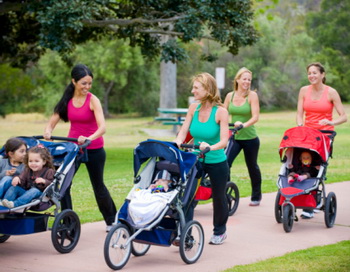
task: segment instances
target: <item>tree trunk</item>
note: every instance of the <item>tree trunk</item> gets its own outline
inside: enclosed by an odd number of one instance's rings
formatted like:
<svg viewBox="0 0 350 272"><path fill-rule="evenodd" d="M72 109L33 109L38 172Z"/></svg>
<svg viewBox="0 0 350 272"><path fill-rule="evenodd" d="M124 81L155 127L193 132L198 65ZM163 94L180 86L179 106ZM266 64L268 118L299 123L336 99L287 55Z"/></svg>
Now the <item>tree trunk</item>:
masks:
<svg viewBox="0 0 350 272"><path fill-rule="evenodd" d="M159 106L162 108L176 108L177 106L176 84L176 72L177 68L176 63L162 61L160 65L160 82L161 80L160 88L161 86L160 95L160 101Z"/></svg>
<svg viewBox="0 0 350 272"><path fill-rule="evenodd" d="M110 81L107 87L104 92L103 106L103 110L105 118L111 117L110 116L108 108L109 102L109 97L110 93L114 86L114 81Z"/></svg>

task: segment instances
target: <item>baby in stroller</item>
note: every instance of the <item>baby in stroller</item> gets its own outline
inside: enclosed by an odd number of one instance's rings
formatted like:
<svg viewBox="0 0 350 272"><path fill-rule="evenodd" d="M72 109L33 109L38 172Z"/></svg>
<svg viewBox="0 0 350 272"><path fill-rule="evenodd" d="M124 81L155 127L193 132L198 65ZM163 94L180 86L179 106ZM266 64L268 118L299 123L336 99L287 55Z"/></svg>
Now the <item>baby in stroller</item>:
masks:
<svg viewBox="0 0 350 272"><path fill-rule="evenodd" d="M175 185L178 180L178 177L167 170L161 168L164 168L166 164L170 165L170 161L163 161L157 164L157 168L162 170L156 172L155 178L148 188L144 189L140 188L136 188L130 195L129 214L132 220L136 226L141 227L146 225L156 218L159 213L164 209L168 201L172 194L166 194L167 192L171 192L171 188ZM157 194L159 193L166 193L164 194Z"/></svg>
<svg viewBox="0 0 350 272"><path fill-rule="evenodd" d="M164 169L165 170L161 170L156 174L156 178L154 181L149 187L150 188L152 193L167 192L169 189L169 187L173 181L173 178L176 182L175 177L172 177L171 173L168 171Z"/></svg>
<svg viewBox="0 0 350 272"><path fill-rule="evenodd" d="M289 172L288 179L288 183L291 184L296 181L300 182L304 180L312 177L316 177L320 168L320 166L315 166L313 163L312 154L308 151L302 151L296 166L292 165L294 164L289 164L288 167Z"/></svg>

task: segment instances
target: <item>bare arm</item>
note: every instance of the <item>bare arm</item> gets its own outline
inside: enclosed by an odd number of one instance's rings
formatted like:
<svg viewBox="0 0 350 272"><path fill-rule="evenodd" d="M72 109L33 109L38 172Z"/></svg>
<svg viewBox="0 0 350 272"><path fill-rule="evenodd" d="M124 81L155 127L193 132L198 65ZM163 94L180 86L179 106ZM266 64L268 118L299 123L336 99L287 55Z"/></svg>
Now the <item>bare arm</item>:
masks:
<svg viewBox="0 0 350 272"><path fill-rule="evenodd" d="M297 108L297 111L296 122L298 126L302 126L304 121L304 111L303 107L305 92L306 94L307 87L302 87L299 92Z"/></svg>
<svg viewBox="0 0 350 272"><path fill-rule="evenodd" d="M228 112L225 108L221 107L219 107L216 114L216 120L219 125L220 125L220 141L217 143L211 146L210 147L211 150L217 150L225 148L227 145L229 137L229 131L228 122L229 116Z"/></svg>
<svg viewBox="0 0 350 272"><path fill-rule="evenodd" d="M184 123L183 123L179 132L175 140L174 141L178 146L179 148L180 146L186 138L187 135L189 131L190 124L191 124L195 109L197 108L198 104L199 103L192 103L189 107Z"/></svg>
<svg viewBox="0 0 350 272"><path fill-rule="evenodd" d="M46 140L49 140L51 138L52 134L53 131L60 119L60 118L58 113L54 113L49 120L49 121L44 131L44 135L43 135Z"/></svg>
<svg viewBox="0 0 350 272"><path fill-rule="evenodd" d="M232 99L233 92L229 92L226 96L224 102L224 107L228 110L230 102Z"/></svg>
<svg viewBox="0 0 350 272"><path fill-rule="evenodd" d="M320 123L322 124L321 122L325 123L325 125L327 124L335 126L335 125L339 125L343 123L347 122L347 116L345 112L344 108L339 95L337 91L335 89L331 88L330 89L329 94L331 102L332 102L339 116L340 117L333 121L327 120L321 120Z"/></svg>

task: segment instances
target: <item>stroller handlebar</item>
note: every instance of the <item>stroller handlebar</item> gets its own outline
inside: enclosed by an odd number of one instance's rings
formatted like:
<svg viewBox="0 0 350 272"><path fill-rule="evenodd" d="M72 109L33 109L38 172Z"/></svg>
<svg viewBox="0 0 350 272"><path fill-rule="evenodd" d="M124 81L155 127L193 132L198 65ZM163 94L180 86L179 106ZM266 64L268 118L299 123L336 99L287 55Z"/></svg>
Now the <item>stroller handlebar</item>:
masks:
<svg viewBox="0 0 350 272"><path fill-rule="evenodd" d="M242 124L237 127L234 126L234 123L229 123L230 132L231 130L234 135L236 133L243 128L243 124Z"/></svg>
<svg viewBox="0 0 350 272"><path fill-rule="evenodd" d="M77 143L78 141L78 139L76 138L65 137L59 136L51 136L50 139L52 140L69 141ZM83 149L90 145L91 141L92 140L87 139L84 143L84 144L78 146ZM36 135L38 136L33 136L34 138L39 139L44 139L44 136L42 135Z"/></svg>
<svg viewBox="0 0 350 272"><path fill-rule="evenodd" d="M327 135L331 140L335 140L334 139L337 134L335 131L331 130L320 130L322 133L327 134Z"/></svg>
<svg viewBox="0 0 350 272"><path fill-rule="evenodd" d="M198 147L200 147L199 145L191 144L181 144L182 149L183 148L195 149L199 149L197 150L201 149ZM205 149L200 151L200 154L205 154L209 152L210 151L210 147L206 147Z"/></svg>

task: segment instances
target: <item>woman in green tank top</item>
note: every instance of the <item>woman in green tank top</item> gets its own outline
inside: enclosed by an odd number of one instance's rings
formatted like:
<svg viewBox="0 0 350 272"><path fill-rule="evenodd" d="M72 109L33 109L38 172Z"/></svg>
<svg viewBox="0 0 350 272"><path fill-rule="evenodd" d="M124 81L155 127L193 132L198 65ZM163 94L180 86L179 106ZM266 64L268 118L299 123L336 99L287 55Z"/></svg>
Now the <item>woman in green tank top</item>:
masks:
<svg viewBox="0 0 350 272"><path fill-rule="evenodd" d="M212 236L209 243L217 245L222 244L226 237L226 225L228 218L228 206L226 196L226 184L229 174L229 170L224 149L227 144L229 135L228 124L228 112L223 106L217 86L215 78L206 72L192 77L192 93L195 99L198 103L194 103L190 105L186 118L175 141L178 146L182 144L186 137L189 130L194 139L194 143L200 145L200 149L203 150L209 146L210 150L206 155L203 164L203 169L208 175L211 183L212 191L213 209L214 207L213 217L214 227Z"/></svg>
<svg viewBox="0 0 350 272"><path fill-rule="evenodd" d="M224 104L232 117L231 122L236 127L243 125L243 127L235 136L235 142L231 151L227 156L228 163L230 168L233 162L243 148L245 159L251 181L252 191L250 206L259 206L262 197L261 190L261 173L257 161L260 142L255 129L254 124L258 121L260 108L258 96L256 92L250 90L252 77L252 72L247 69L248 68L242 67L237 73L234 79L233 85L234 91L227 94Z"/></svg>

